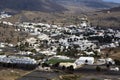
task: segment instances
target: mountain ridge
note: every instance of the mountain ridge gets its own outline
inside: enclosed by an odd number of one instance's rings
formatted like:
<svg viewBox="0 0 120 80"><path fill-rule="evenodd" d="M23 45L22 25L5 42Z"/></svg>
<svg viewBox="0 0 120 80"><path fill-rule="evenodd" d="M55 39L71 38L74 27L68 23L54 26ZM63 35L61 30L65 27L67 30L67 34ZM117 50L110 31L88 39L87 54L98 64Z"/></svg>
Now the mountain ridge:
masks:
<svg viewBox="0 0 120 80"><path fill-rule="evenodd" d="M2 10L6 9L10 9L20 11L24 10L31 11L37 11L48 12L52 12L56 11L57 12L61 12L65 10L68 10L66 9L62 6L56 3L49 0L1 0L0 3L0 9Z"/></svg>
<svg viewBox="0 0 120 80"><path fill-rule="evenodd" d="M0 9L2 10L9 9L19 11L25 10L26 11L34 11L49 12L63 12L68 11L79 12L94 11L96 10L109 8L116 7L119 5L120 5L120 4L110 2L106 2L102 0L1 0L0 5Z"/></svg>
<svg viewBox="0 0 120 80"><path fill-rule="evenodd" d="M76 13L76 11L79 12L84 12L89 11L87 12L92 11L93 11L101 9L106 9L119 6L120 4L119 3L107 2L106 2L102 0L56 0L56 3L58 3L62 5L66 8L70 10L73 10L74 9Z"/></svg>
<svg viewBox="0 0 120 80"><path fill-rule="evenodd" d="M110 11L114 11L115 12L120 11L120 6L119 7L115 7L108 10Z"/></svg>

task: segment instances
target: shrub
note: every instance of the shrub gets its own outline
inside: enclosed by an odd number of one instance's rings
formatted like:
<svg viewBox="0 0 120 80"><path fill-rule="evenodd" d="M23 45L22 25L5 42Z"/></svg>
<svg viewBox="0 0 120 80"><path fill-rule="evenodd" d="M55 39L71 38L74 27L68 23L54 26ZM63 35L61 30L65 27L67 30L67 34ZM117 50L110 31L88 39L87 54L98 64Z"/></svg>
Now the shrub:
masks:
<svg viewBox="0 0 120 80"><path fill-rule="evenodd" d="M101 69L98 65L96 68L97 71L101 71Z"/></svg>

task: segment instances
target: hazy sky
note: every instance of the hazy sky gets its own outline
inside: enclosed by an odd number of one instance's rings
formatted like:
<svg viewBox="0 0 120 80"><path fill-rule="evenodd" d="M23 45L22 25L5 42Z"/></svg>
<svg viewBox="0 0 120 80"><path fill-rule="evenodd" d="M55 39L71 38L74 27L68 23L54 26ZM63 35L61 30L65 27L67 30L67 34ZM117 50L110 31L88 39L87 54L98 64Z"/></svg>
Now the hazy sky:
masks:
<svg viewBox="0 0 120 80"><path fill-rule="evenodd" d="M108 1L120 3L120 0L105 0L103 1Z"/></svg>

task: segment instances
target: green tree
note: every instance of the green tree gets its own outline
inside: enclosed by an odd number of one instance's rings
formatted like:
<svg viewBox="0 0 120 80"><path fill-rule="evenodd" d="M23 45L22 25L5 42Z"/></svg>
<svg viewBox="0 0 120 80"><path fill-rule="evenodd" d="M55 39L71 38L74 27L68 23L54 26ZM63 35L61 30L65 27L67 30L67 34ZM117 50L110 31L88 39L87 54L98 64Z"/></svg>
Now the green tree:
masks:
<svg viewBox="0 0 120 80"><path fill-rule="evenodd" d="M97 66L96 69L97 71L101 71L101 67Z"/></svg>

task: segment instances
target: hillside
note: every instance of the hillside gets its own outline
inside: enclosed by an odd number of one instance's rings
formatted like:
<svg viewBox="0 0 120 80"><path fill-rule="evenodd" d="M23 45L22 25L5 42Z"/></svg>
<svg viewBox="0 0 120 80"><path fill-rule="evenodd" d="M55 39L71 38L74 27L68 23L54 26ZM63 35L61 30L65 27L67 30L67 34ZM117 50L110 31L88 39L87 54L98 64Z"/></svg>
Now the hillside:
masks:
<svg viewBox="0 0 120 80"><path fill-rule="evenodd" d="M21 32L17 32L15 31L15 27L14 26L10 26L0 23L0 42L4 42L16 44L19 40L21 40L25 39L28 35L28 34Z"/></svg>
<svg viewBox="0 0 120 80"><path fill-rule="evenodd" d="M120 11L120 7L117 7L109 9L109 11L111 11L115 12Z"/></svg>
<svg viewBox="0 0 120 80"><path fill-rule="evenodd" d="M8 9L16 11L20 11L24 10L25 11L34 11L49 12L61 12L68 11L76 13L77 12L86 12L93 11L101 9L109 8L118 6L120 4L114 3L106 2L102 0L1 0L0 3L0 10L3 10Z"/></svg>
<svg viewBox="0 0 120 80"><path fill-rule="evenodd" d="M73 12L88 12L91 11L89 12L95 11L101 9L106 9L114 7L119 6L119 4L110 2L106 2L102 0L55 0L57 2L55 3L57 3L62 5L68 9ZM55 1L53 0L51 0L53 1Z"/></svg>
<svg viewBox="0 0 120 80"><path fill-rule="evenodd" d="M74 4L78 4L75 6L82 5L93 8L108 8L118 6L120 4L109 2L108 2L101 0L57 0L55 1L63 4L70 4L68 3ZM53 1L54 1L55 0L53 0Z"/></svg>
<svg viewBox="0 0 120 80"><path fill-rule="evenodd" d="M50 12L55 12L53 11L57 12L61 12L67 9L65 9L65 8L61 6L56 3L52 2L54 1L46 0L1 0L0 3L0 9L2 10L9 9L17 11L23 11L21 10L30 11L35 11Z"/></svg>
<svg viewBox="0 0 120 80"><path fill-rule="evenodd" d="M109 12L111 13L105 12L97 12L89 14L88 14L90 21L91 19L92 26L97 26L107 28L109 27L119 29L120 25L120 14L119 16L120 12L120 11L116 11L118 12Z"/></svg>
<svg viewBox="0 0 120 80"><path fill-rule="evenodd" d="M119 28L120 26L120 7L116 7L112 8L103 10L90 13L87 13L88 17L89 17L94 27L95 26L106 27Z"/></svg>
<svg viewBox="0 0 120 80"><path fill-rule="evenodd" d="M20 21L21 22L27 22L25 21L32 22L40 22L51 23L66 24L74 24L75 22L75 18L78 17L82 17L84 14L87 15L91 22L93 26L108 27L119 27L120 23L120 13L119 9L120 7L111 8L111 7L118 6L119 4L107 2L105 2L102 0L16 0L1 0L0 7L1 9L5 9L7 8L15 10L22 11L18 14L13 16L12 18L6 19L5 20L12 22ZM107 11L103 12L104 11L97 11L95 10L100 10L102 9L106 9ZM108 13L107 12L109 10L114 11L116 12ZM62 13L51 13L53 12L64 12ZM14 3L16 5L11 5ZM112 9L107 9L110 8ZM81 13L83 14L78 14ZM34 4L34 8L33 6ZM7 2L9 3L6 3Z"/></svg>

